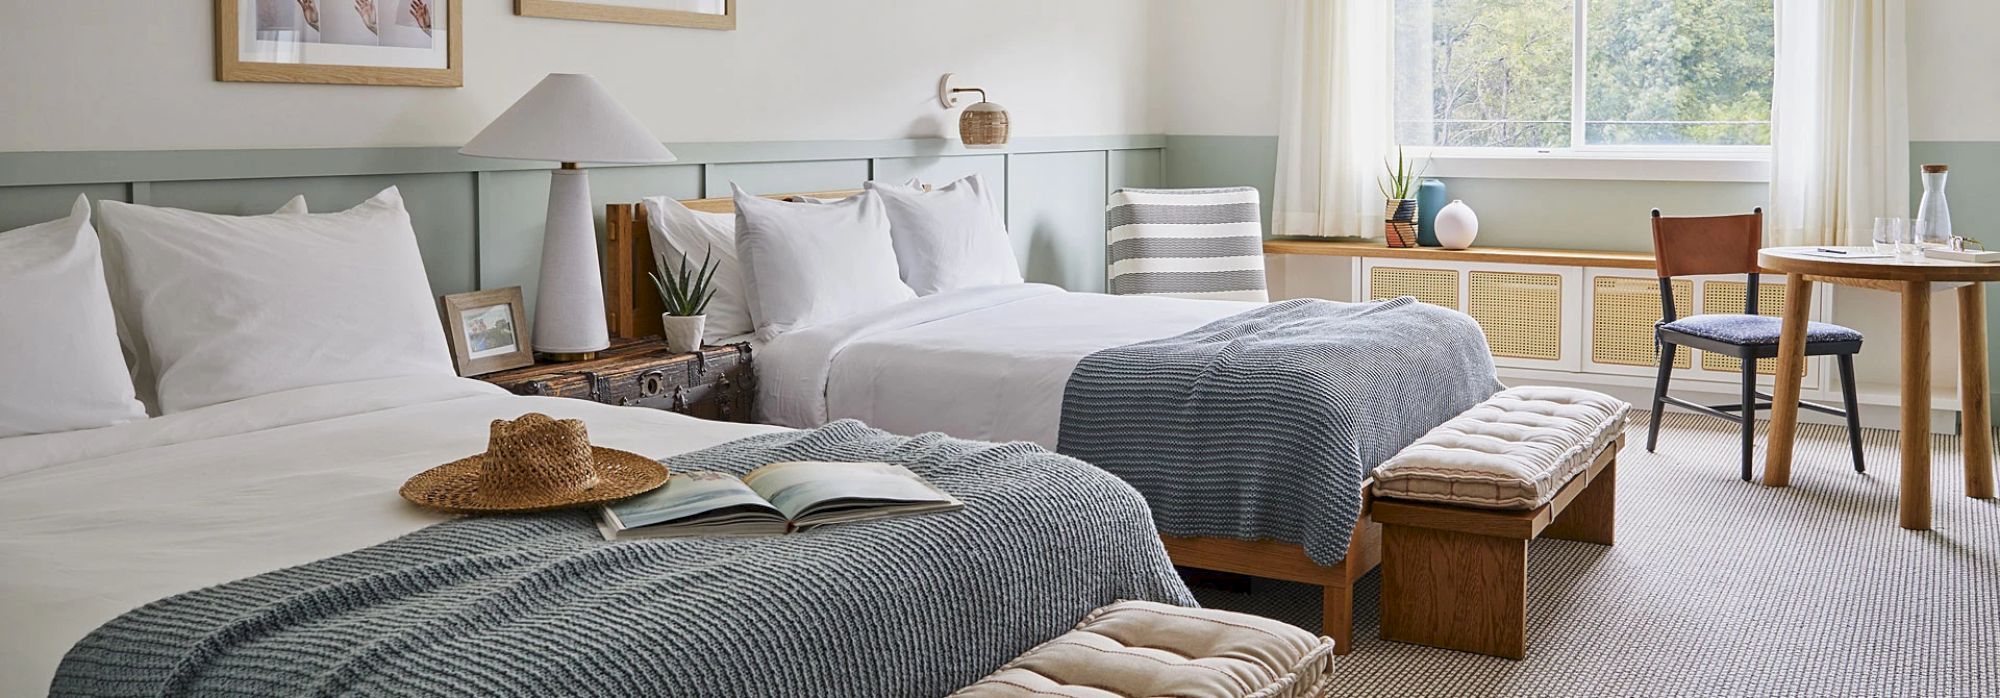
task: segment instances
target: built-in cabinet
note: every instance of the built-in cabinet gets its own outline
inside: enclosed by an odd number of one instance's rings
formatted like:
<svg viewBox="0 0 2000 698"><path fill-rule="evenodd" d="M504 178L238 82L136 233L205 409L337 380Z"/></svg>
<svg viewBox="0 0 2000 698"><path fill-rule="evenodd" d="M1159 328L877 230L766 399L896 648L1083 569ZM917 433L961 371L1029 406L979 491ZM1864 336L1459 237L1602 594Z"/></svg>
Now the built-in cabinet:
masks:
<svg viewBox="0 0 2000 698"><path fill-rule="evenodd" d="M1470 261L1355 257L1354 298L1379 299L1407 296L1467 313L1483 328L1497 366L1508 369L1649 378L1656 374L1658 358L1653 329L1662 316L1659 279L1649 270L1572 265L1493 263ZM1742 312L1748 285L1742 275L1675 279L1671 284L1679 314ZM1739 378L1737 359L1682 347L1676 354L1676 380L1695 380L1734 385ZM1782 276L1765 275L1759 281L1759 314L1777 316L1782 312L1786 290ZM1805 390L1809 396L1824 396L1830 387L1823 380L1823 358L1807 360ZM1762 360L1757 367L1764 385L1771 384L1776 360ZM1819 297L1810 312L1816 321L1830 315L1829 301Z"/></svg>

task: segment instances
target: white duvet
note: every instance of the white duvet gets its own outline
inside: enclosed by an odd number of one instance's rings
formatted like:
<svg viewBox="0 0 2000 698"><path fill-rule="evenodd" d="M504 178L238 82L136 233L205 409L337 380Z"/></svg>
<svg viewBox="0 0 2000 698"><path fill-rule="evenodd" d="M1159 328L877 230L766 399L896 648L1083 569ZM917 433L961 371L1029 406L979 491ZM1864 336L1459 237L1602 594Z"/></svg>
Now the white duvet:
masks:
<svg viewBox="0 0 2000 698"><path fill-rule="evenodd" d="M1059 430L1063 391L1072 370L1087 355L1107 348L1172 336L1256 307L1256 303L1070 292L1040 283L975 287L923 297L881 310L780 335L757 349L759 421L803 428L849 417L901 435L938 430L960 438L996 441L1031 441L1053 449Z"/></svg>
<svg viewBox="0 0 2000 698"><path fill-rule="evenodd" d="M135 607L173 594L337 555L389 540L446 518L408 505L395 494L403 481L419 471L484 450L488 422L533 411L586 421L593 443L662 458L777 429L770 427L710 422L654 410L608 406L577 400L515 396L485 383L455 377L386 379L299 389L103 429L0 439L0 696L44 695L63 653L90 630Z"/></svg>

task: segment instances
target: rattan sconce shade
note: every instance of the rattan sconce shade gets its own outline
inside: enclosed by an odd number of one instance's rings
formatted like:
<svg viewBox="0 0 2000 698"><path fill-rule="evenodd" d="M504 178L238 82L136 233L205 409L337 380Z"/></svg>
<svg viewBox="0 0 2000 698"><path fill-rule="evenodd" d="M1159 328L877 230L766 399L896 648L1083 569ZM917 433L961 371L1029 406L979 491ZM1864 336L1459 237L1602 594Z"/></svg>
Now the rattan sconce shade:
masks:
<svg viewBox="0 0 2000 698"><path fill-rule="evenodd" d="M963 111L960 120L961 141L966 148L997 148L1008 144L1010 129L1009 115L1003 107L994 102L982 101L967 106Z"/></svg>

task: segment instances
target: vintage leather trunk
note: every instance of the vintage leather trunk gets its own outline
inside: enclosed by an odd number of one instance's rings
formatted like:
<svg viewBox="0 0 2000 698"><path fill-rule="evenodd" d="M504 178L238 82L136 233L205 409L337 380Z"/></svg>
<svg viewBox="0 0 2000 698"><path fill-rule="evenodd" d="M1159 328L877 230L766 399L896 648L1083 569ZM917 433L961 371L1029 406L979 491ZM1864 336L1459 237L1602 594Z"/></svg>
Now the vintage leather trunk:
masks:
<svg viewBox="0 0 2000 698"><path fill-rule="evenodd" d="M584 399L606 404L663 409L717 421L750 422L755 388L751 351L748 344L707 347L698 353L670 353L659 338L620 339L593 360L568 363L543 363L479 377L517 394Z"/></svg>

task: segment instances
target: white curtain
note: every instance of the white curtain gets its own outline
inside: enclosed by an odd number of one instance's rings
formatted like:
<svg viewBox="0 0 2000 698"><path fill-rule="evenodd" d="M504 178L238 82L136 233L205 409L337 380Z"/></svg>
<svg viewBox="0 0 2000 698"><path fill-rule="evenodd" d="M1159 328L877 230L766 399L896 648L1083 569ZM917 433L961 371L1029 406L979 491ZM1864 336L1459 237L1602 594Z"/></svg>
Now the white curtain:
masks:
<svg viewBox="0 0 2000 698"><path fill-rule="evenodd" d="M1768 242L1777 245L1867 245L1875 216L1908 217L1910 169L1908 150L1905 20L1905 0L1783 0L1776 3L1776 57L1772 117L1772 166Z"/></svg>
<svg viewBox="0 0 2000 698"><path fill-rule="evenodd" d="M1273 235L1380 237L1383 223L1383 198L1376 186L1391 139L1392 3L1384 0L1291 0L1281 82L1282 99L1278 162L1273 200Z"/></svg>

